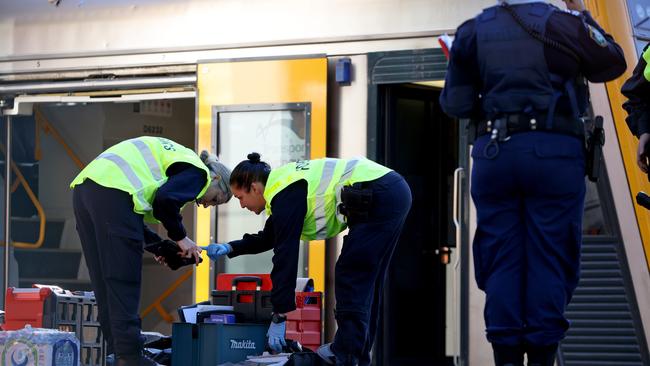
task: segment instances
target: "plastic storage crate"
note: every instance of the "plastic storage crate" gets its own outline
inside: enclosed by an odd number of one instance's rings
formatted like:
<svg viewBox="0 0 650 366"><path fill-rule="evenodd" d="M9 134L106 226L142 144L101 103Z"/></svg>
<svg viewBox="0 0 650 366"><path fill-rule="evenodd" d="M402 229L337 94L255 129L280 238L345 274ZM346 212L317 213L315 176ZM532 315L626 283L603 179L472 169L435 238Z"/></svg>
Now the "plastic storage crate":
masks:
<svg viewBox="0 0 650 366"><path fill-rule="evenodd" d="M35 285L37 288L8 288L6 296L5 322L3 330L14 330L21 329L28 324L34 327L57 329L62 331L73 332L80 342L80 365L85 366L103 366L105 361L105 349L98 319L99 315L96 301L92 292L71 292L55 286L45 286Z"/></svg>
<svg viewBox="0 0 650 366"><path fill-rule="evenodd" d="M238 322L269 323L271 318L272 306L270 299L272 284L269 274L219 274L217 278L217 290L212 292L212 304L217 305L229 305L233 306ZM306 347L315 350L322 344L322 292L296 292L296 310L287 313L287 328L286 337L299 342Z"/></svg>
<svg viewBox="0 0 650 366"><path fill-rule="evenodd" d="M321 320L322 308L322 292L296 292L296 303L297 309L288 313L287 314L286 338L300 342L303 346L312 349L314 352L322 343L321 339L322 324Z"/></svg>
<svg viewBox="0 0 650 366"><path fill-rule="evenodd" d="M260 324L222 324L204 323L200 324L182 323L173 323L172 328L172 365L197 366L213 366L228 362L234 363L244 361L248 355L262 355L265 346L267 326Z"/></svg>

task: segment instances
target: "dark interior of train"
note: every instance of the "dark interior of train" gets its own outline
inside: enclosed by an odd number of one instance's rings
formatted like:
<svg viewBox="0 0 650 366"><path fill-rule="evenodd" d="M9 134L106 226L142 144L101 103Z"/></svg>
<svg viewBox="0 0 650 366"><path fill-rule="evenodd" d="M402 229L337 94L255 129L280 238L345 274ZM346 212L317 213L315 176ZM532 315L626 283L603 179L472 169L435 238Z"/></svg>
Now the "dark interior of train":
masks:
<svg viewBox="0 0 650 366"><path fill-rule="evenodd" d="M452 176L457 163L457 124L443 113L438 102L440 90L433 87L410 84L388 84L379 87L379 99L378 156L382 162L404 176L412 190L413 204L388 272L384 297L383 319L377 341L382 343L375 355L376 365L450 365L452 361L445 356L446 342L445 338L446 320L446 266L439 255L441 248L454 246L454 237L451 219ZM417 322L410 318L415 311L418 315Z"/></svg>

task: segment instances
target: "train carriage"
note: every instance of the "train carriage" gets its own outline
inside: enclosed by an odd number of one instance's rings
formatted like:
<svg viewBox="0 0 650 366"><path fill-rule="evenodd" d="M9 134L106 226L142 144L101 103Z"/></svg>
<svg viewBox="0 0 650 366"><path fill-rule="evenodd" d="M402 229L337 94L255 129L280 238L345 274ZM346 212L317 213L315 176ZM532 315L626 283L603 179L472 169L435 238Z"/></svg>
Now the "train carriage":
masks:
<svg viewBox="0 0 650 366"><path fill-rule="evenodd" d="M0 137L2 180L11 175L1 202L3 237L12 238L4 278L7 285L29 287L33 283L48 283L71 289L89 289L90 285L74 223L69 182L90 159L120 140L142 135L165 136L191 148L211 150L232 167L254 149L273 166L304 158L366 156L401 172L413 191L414 203L388 275L381 326L375 349L375 365L489 365L493 355L484 335L483 296L474 283L470 246L476 215L469 196L470 144L466 121L450 119L441 110L437 99L444 85L446 58L436 38L453 32L460 23L496 1L296 0L130 0L24 0L0 2ZM630 70L622 77L607 84L590 84L591 114L603 116L607 138L602 179L596 184L587 181L581 282L568 311L572 327L558 354L559 365L649 365L648 344L650 337L650 215L632 201L637 191L650 189L648 179L635 166L636 141L626 128L620 88L650 37L650 0L586 0L587 8L624 49ZM272 268L269 254L203 263L195 268L170 272L145 255L142 301L143 328L169 333L177 306L207 300L217 273L262 273ZM245 213L235 201L217 208L185 207L184 222L197 243L231 240L262 227L264 218ZM325 291L325 340L334 335L333 267L342 242L340 238L302 244L298 276L314 278L316 290Z"/></svg>

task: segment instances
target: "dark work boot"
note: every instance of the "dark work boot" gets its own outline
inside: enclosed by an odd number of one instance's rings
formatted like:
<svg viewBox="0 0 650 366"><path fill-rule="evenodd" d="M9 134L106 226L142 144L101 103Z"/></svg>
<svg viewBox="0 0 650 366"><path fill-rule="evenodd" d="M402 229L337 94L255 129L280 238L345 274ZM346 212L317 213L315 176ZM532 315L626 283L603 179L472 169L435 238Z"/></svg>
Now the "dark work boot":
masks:
<svg viewBox="0 0 650 366"><path fill-rule="evenodd" d="M515 346L499 345L493 343L492 346L494 352L495 366L523 366L523 360L524 352L522 346Z"/></svg>
<svg viewBox="0 0 650 366"><path fill-rule="evenodd" d="M552 344L554 345L542 346L538 346L526 345L526 352L528 360L528 366L554 366L554 364L558 346L558 344Z"/></svg>

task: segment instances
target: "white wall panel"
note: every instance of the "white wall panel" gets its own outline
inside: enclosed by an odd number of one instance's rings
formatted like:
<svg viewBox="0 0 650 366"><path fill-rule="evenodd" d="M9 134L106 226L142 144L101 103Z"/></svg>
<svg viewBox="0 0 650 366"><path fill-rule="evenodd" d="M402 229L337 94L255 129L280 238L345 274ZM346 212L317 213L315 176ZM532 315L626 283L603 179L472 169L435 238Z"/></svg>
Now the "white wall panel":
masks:
<svg viewBox="0 0 650 366"><path fill-rule="evenodd" d="M447 0L356 0L352 1L334 0L226 0L210 1L188 0L167 1L135 0L131 1L63 0L58 8L43 0L22 0L18 1L1 1L0 6L0 27L10 31L0 33L0 57L11 57L28 55L113 52L129 50L164 49L302 39L310 39L418 32L445 29L453 29L465 19L478 13L482 7L493 4L492 0L461 1Z"/></svg>

